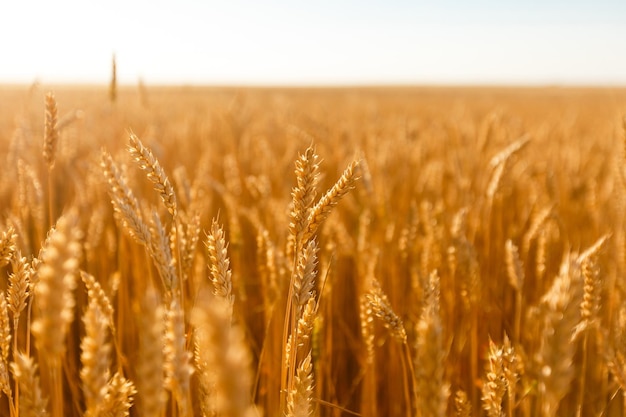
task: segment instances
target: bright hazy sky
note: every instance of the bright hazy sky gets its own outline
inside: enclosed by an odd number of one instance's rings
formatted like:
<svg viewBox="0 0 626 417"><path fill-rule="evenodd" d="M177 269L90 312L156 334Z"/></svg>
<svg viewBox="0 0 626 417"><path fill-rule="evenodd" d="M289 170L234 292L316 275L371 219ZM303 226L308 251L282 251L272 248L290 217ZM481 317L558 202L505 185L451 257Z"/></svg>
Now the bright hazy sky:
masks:
<svg viewBox="0 0 626 417"><path fill-rule="evenodd" d="M0 4L0 82L94 82L106 84L109 80L112 54L117 55L119 82L135 84L140 78L147 84L491 84L626 84L626 0L590 0L488 0L399 1L337 0L248 1L180 0L3 0Z"/></svg>

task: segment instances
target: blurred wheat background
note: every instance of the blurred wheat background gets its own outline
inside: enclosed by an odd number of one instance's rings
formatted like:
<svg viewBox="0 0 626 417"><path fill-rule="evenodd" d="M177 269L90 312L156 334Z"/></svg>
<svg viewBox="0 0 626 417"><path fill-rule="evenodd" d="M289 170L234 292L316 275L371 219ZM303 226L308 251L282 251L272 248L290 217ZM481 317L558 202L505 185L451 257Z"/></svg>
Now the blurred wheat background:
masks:
<svg viewBox="0 0 626 417"><path fill-rule="evenodd" d="M8 416L350 416L626 416L626 294L623 279L626 272L624 90L571 88L427 88L271 89L117 87L114 82L109 90L99 87L4 87L0 91L0 308L0 414Z"/></svg>

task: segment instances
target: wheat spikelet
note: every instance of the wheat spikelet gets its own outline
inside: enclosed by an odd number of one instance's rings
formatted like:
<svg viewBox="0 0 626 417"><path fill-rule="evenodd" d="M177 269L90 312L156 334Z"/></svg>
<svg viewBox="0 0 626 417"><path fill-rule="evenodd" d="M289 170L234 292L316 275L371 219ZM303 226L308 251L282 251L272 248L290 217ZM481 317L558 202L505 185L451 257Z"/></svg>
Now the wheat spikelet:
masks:
<svg viewBox="0 0 626 417"><path fill-rule="evenodd" d="M50 92L45 95L45 130L43 150L43 157L50 170L54 167L56 150L59 134L57 127L57 104L54 95Z"/></svg>
<svg viewBox="0 0 626 417"><path fill-rule="evenodd" d="M503 399L506 392L507 381L504 374L503 359L502 348L495 345L495 344L490 338L489 343L488 363L486 367L486 380L483 384L482 393L483 408L486 410L489 417L503 417L502 404Z"/></svg>
<svg viewBox="0 0 626 417"><path fill-rule="evenodd" d="M14 356L14 361L11 365L12 373L19 386L19 415L22 417L48 417L47 404L47 400L43 395L40 384L39 378L37 375L37 366L31 357L23 353L19 352Z"/></svg>
<svg viewBox="0 0 626 417"><path fill-rule="evenodd" d="M166 376L165 383L168 388L173 394L178 404L181 415L185 416L189 414L190 377L193 372L193 368L190 363L192 356L185 348L186 337L185 332L184 314L177 300L173 298L167 311L166 321L165 344L164 352L165 356L165 372Z"/></svg>
<svg viewBox="0 0 626 417"><path fill-rule="evenodd" d="M49 235L47 244L40 255L41 263L37 270L38 281L34 289L35 301L40 313L32 325L32 332L35 337L39 351L46 356L53 366L60 365L60 360L66 349L65 338L69 324L73 321L74 300L73 291L75 287L81 249L79 242L80 232L74 227L75 217L71 213L61 217L58 221L55 228Z"/></svg>
<svg viewBox="0 0 626 417"><path fill-rule="evenodd" d="M111 345L107 340L107 333L108 319L103 313L97 300L92 298L89 303L83 318L85 329L85 334L81 342L81 359L82 367L80 371L80 377L86 405L86 410L85 415L89 417L95 417L100 415L101 410L107 390L107 386L110 374L109 370L111 359Z"/></svg>
<svg viewBox="0 0 626 417"><path fill-rule="evenodd" d="M4 231L0 237L0 268L7 265L12 260L13 254L16 250L16 243L17 235L13 227L9 227L6 231Z"/></svg>
<svg viewBox="0 0 626 417"><path fill-rule="evenodd" d="M313 367L311 361L311 351L307 355L298 367L295 378L294 387L290 392L287 399L287 417L312 417L314 412L312 401L313 403Z"/></svg>
<svg viewBox="0 0 626 417"><path fill-rule="evenodd" d="M299 319L302 315L302 311L307 304L310 298L314 297L315 278L317 274L316 270L317 262L317 244L315 239L309 241L303 251L298 257L298 261L295 276L293 282L293 302L295 307L296 319Z"/></svg>
<svg viewBox="0 0 626 417"><path fill-rule="evenodd" d="M154 187L159 193L165 206L172 216L176 217L177 206L176 199L173 187L170 182L159 162L154 156L150 150L144 146L137 136L130 132L129 139L129 152L141 169L145 171L149 180L154 184Z"/></svg>
<svg viewBox="0 0 626 417"><path fill-rule="evenodd" d="M385 327L390 330L392 334L399 342L404 343L407 341L407 335L402 321L393 310L387 297L382 288L376 279L372 279L372 287L365 295L374 315L380 319L381 319Z"/></svg>
<svg viewBox="0 0 626 417"><path fill-rule="evenodd" d="M311 342L315 319L317 311L317 305L314 298L310 298L307 303L300 318L297 323L295 338L295 344L293 344L296 349L296 355L301 351L309 351L312 346ZM290 366L292 342L293 334L290 334L286 346L286 357L285 366L288 367Z"/></svg>
<svg viewBox="0 0 626 417"><path fill-rule="evenodd" d="M113 319L114 315L114 310L110 300L102 288L99 282L91 275L84 271L80 271L81 278L87 289L88 296L90 303L91 301L96 302L100 310L98 314L102 314L107 325L113 328L114 323Z"/></svg>
<svg viewBox="0 0 626 417"><path fill-rule="evenodd" d="M455 404L456 416L459 417L471 417L472 415L471 405L469 401L465 392L459 389L456 393L454 400Z"/></svg>
<svg viewBox="0 0 626 417"><path fill-rule="evenodd" d="M508 415L513 415L513 408L515 407L516 391L517 384L520 378L520 375L523 371L523 364L520 356L515 350L506 334L505 334L502 346L502 360L503 374L506 381L506 385L508 397L508 404L509 410Z"/></svg>
<svg viewBox="0 0 626 417"><path fill-rule="evenodd" d="M117 373L111 378L107 387L107 391L104 397L101 409L102 415L108 417L129 417L129 410L133 404L133 398L136 393L136 390L132 382L126 379L121 374Z"/></svg>

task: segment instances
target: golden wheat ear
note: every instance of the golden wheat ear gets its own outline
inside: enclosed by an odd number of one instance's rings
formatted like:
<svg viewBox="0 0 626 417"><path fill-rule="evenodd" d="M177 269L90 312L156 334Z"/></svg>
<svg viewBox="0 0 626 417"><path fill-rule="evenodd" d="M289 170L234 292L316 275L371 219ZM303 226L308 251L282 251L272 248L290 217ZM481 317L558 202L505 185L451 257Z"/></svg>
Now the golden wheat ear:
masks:
<svg viewBox="0 0 626 417"><path fill-rule="evenodd" d="M11 365L11 370L14 378L18 385L19 389L18 404L19 415L23 417L38 417L49 416L48 409L48 401L41 388L40 381L37 371L38 366L31 357L24 353L17 352Z"/></svg>
<svg viewBox="0 0 626 417"><path fill-rule="evenodd" d="M329 215L331 211L346 194L353 188L358 177L357 173L359 164L359 161L353 161L348 166L332 188L325 193L320 199L310 210L307 220L307 228L303 233L302 242L307 242L316 232L319 227Z"/></svg>
<svg viewBox="0 0 626 417"><path fill-rule="evenodd" d="M150 149L144 146L140 139L134 134L130 132L129 139L129 152L142 171L145 171L148 179L153 183L155 189L160 195L164 205L172 216L176 217L177 209L177 201L173 187L161 165Z"/></svg>
<svg viewBox="0 0 626 417"><path fill-rule="evenodd" d="M85 334L81 342L81 361L82 367L80 371L80 375L86 406L86 415L97 415L98 410L102 407L110 375L111 357L112 346L108 340L107 330L108 326L108 319L100 308L100 303L94 298L92 298L83 317L83 321L85 329Z"/></svg>

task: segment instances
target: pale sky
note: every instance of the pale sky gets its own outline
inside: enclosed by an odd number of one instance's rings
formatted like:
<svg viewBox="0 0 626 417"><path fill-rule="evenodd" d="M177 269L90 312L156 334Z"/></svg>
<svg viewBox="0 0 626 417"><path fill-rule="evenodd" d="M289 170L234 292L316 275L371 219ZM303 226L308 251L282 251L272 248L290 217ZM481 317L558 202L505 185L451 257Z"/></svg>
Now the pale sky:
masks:
<svg viewBox="0 0 626 417"><path fill-rule="evenodd" d="M401 84L626 84L626 1L592 0L463 1L459 0L427 1L310 0L306 1L124 0L0 0L0 82L87 83L109 83L112 54L117 55L119 82L134 84L141 78L146 84L268 84L274 85Z"/></svg>

